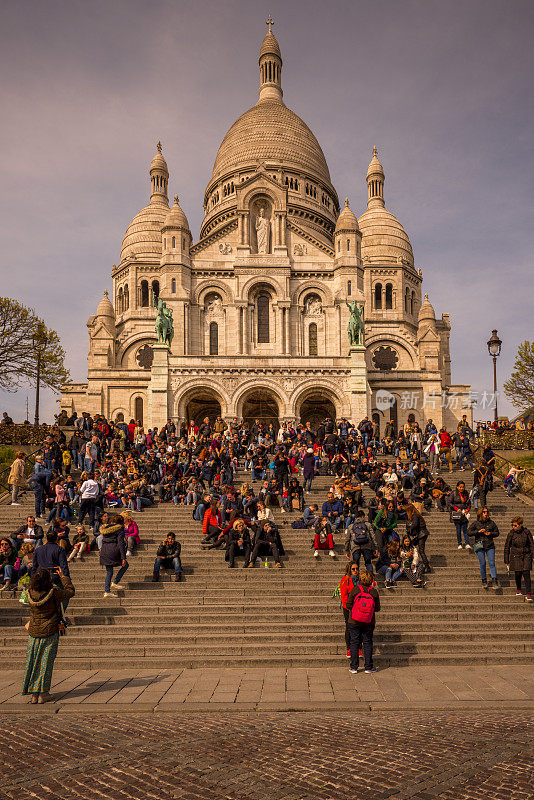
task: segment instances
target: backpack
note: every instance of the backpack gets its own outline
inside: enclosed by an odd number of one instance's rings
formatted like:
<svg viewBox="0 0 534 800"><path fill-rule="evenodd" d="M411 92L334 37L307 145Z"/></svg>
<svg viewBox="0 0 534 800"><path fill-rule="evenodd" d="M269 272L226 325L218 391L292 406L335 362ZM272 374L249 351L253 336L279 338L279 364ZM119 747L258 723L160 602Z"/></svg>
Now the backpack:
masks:
<svg viewBox="0 0 534 800"><path fill-rule="evenodd" d="M360 585L359 587L360 593L355 597L352 608L351 615L351 619L356 622L365 623L371 623L373 619L375 607L375 601L372 595Z"/></svg>
<svg viewBox="0 0 534 800"><path fill-rule="evenodd" d="M363 545L369 542L369 536L365 521L360 521L353 524L351 535L351 542L357 546Z"/></svg>

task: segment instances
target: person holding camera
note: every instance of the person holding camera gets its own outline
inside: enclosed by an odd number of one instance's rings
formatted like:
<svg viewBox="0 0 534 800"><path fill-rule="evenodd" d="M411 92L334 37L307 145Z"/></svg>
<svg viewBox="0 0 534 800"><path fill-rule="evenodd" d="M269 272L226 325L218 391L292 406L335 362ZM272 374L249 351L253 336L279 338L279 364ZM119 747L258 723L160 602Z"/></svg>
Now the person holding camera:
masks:
<svg viewBox="0 0 534 800"><path fill-rule="evenodd" d="M499 584L497 576L497 571L495 563L495 548L494 539L499 536L499 530L495 522L490 519L488 508L484 507L477 511L477 518L470 526L468 530L469 535L474 538L474 542L473 549L478 558L482 583L484 589L488 588L486 568L486 561L489 566L492 583L491 588L495 589L499 588Z"/></svg>
<svg viewBox="0 0 534 800"><path fill-rule="evenodd" d="M34 555L34 566L27 596L30 613L30 620L27 624L28 636L27 656L22 688L22 695L32 694L31 704L44 703L52 699L49 693L54 663L57 653L60 634L65 631L62 604L66 604L76 592L69 576L58 566L53 570L40 567L35 568L36 555L48 546L44 545ZM53 582L54 578L60 582L59 588Z"/></svg>

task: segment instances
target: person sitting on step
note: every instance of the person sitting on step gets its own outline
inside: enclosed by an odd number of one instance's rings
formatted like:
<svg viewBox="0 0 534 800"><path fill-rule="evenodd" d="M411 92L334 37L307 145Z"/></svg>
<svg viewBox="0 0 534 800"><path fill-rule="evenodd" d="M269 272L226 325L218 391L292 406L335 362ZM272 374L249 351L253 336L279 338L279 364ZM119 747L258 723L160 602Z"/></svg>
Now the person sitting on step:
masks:
<svg viewBox="0 0 534 800"><path fill-rule="evenodd" d="M159 575L161 567L168 568L173 568L174 572L174 579L176 583L182 580L181 547L180 542L176 540L175 534L171 531L167 535L163 542L159 545L154 564L152 582L159 582Z"/></svg>
<svg viewBox="0 0 534 800"><path fill-rule="evenodd" d="M405 575L415 588L420 588L424 587L425 583L423 579L423 574L424 566L421 560L417 546L413 544L408 533L402 537L399 554L401 565L401 575Z"/></svg>
<svg viewBox="0 0 534 800"><path fill-rule="evenodd" d="M130 511L124 509L121 514L124 524L124 529L126 548L127 549L126 556L127 558L132 555L136 547L141 544L138 525L132 517Z"/></svg>
<svg viewBox="0 0 534 800"><path fill-rule="evenodd" d="M329 550L329 557L335 557L334 542L332 528L327 517L322 516L315 526L315 533L313 546L315 559L319 556L319 551L324 551Z"/></svg>
<svg viewBox="0 0 534 800"><path fill-rule="evenodd" d="M89 548L89 537L83 524L78 524L76 527L76 531L73 538L72 550L67 559L70 563L75 557L79 560L83 560L83 553Z"/></svg>
<svg viewBox="0 0 534 800"><path fill-rule="evenodd" d="M254 543L249 564L249 568L254 567L256 559L260 556L267 556L272 554L275 560L275 568L281 568L280 556L284 553L278 529L268 520L263 523L258 523L256 527L256 532L254 538Z"/></svg>
<svg viewBox="0 0 534 800"><path fill-rule="evenodd" d="M232 526L226 535L226 551L225 560L229 561L228 567L232 569L235 565L235 556L243 554L245 558L244 568L248 567L250 561L252 545L251 535L253 532L246 524L244 519L238 519L234 521Z"/></svg>

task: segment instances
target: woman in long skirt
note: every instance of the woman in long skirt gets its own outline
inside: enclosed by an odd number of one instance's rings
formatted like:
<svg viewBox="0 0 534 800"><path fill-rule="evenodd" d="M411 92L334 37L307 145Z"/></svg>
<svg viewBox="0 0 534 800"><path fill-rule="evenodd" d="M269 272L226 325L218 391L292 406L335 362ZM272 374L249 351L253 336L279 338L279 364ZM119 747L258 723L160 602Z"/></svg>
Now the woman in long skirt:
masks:
<svg viewBox="0 0 534 800"><path fill-rule="evenodd" d="M43 703L53 698L49 694L54 663L58 647L59 633L62 628L62 603L74 596L75 590L70 579L58 566L55 570L61 581L62 587L54 586L49 570L38 568L32 577L27 596L30 609L30 620L27 626L29 632L25 673L23 678L22 695L32 694L31 703Z"/></svg>

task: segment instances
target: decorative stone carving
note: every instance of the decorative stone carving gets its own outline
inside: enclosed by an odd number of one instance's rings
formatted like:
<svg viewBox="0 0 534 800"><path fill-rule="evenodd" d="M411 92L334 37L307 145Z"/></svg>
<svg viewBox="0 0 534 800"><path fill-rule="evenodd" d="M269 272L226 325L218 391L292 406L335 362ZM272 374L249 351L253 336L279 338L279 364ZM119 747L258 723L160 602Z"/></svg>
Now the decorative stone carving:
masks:
<svg viewBox="0 0 534 800"><path fill-rule="evenodd" d="M322 306L321 302L319 298L314 296L306 299L305 314L308 316L320 316L322 313Z"/></svg>
<svg viewBox="0 0 534 800"><path fill-rule="evenodd" d="M269 221L265 216L265 211L263 207L261 207L255 221L255 226L257 238L257 244L258 254L265 254L269 252L269 239L270 225Z"/></svg>
<svg viewBox="0 0 534 800"><path fill-rule="evenodd" d="M219 246L219 253L222 255L227 255L231 254L233 249L231 245L229 243L225 242L226 243L220 243Z"/></svg>
<svg viewBox="0 0 534 800"><path fill-rule="evenodd" d="M307 254L307 245L298 243L294 245L293 251L294 255L302 256L303 255Z"/></svg>
<svg viewBox="0 0 534 800"><path fill-rule="evenodd" d="M398 354L391 346L381 346L375 350L372 357L373 364L375 368L381 371L390 371L396 369L398 361Z"/></svg>
<svg viewBox="0 0 534 800"><path fill-rule="evenodd" d="M222 300L218 295L208 301L206 308L206 313L211 316L221 316L224 314L224 310Z"/></svg>

